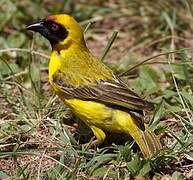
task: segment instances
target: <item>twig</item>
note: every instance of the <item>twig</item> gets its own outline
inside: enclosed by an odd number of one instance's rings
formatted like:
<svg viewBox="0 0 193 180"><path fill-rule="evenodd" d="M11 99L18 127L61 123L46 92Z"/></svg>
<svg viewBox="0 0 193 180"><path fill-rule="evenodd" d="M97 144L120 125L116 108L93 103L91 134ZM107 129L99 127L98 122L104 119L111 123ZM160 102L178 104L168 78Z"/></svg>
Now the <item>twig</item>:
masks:
<svg viewBox="0 0 193 180"><path fill-rule="evenodd" d="M46 151L45 149L41 156L41 158L39 164L38 171L37 180L40 180L40 175L42 162L44 156L45 156Z"/></svg>
<svg viewBox="0 0 193 180"><path fill-rule="evenodd" d="M150 57L146 59L141 62L140 62L127 70L122 73L121 72L118 76L120 77L125 76L127 76L127 74L131 71L135 69L141 65L149 61L161 56L166 55L172 54L175 53L182 53L180 51L186 50L193 49L193 47L189 47L191 48L184 48L177 50L166 52L155 55Z"/></svg>
<svg viewBox="0 0 193 180"><path fill-rule="evenodd" d="M31 83L32 87L33 87L38 98L38 101L40 108L42 107L41 102L40 90L38 90L38 89L35 82L34 81L32 75L32 71L31 67L32 63L34 60L34 54L32 52L34 47L35 37L33 32L33 37L31 42L30 51L30 61L28 66L29 76Z"/></svg>
<svg viewBox="0 0 193 180"><path fill-rule="evenodd" d="M174 84L175 87L180 100L184 110L187 116L191 123L191 118L187 110L184 102L179 89L175 78L174 75L174 73L172 67L170 66L170 69L172 77ZM188 133L191 134L186 127L182 121L182 124ZM170 64L170 60L169 63Z"/></svg>
<svg viewBox="0 0 193 180"><path fill-rule="evenodd" d="M9 77L4 78L5 81L9 80L13 78L16 78L20 76L24 75L28 73L28 71L26 68L25 70L17 73L13 75L7 76ZM44 67L39 70L41 71L46 71L49 69L46 67Z"/></svg>
<svg viewBox="0 0 193 180"><path fill-rule="evenodd" d="M103 19L103 17L102 16L98 16L93 18L80 22L81 25L85 25L86 24L95 22L100 21L104 20Z"/></svg>
<svg viewBox="0 0 193 180"><path fill-rule="evenodd" d="M47 59L49 59L49 56L43 53L33 50L28 49L16 48L5 48L7 49L2 49L1 48L0 53L3 53L13 51L25 52L37 55L41 56Z"/></svg>
<svg viewBox="0 0 193 180"><path fill-rule="evenodd" d="M118 34L118 31L114 31L112 34L112 35L109 41L108 42L108 43L102 55L101 60L102 61L103 61L111 47L116 38Z"/></svg>
<svg viewBox="0 0 193 180"><path fill-rule="evenodd" d="M86 34L86 33L90 27L92 23L90 22L89 22L84 30L84 34Z"/></svg>

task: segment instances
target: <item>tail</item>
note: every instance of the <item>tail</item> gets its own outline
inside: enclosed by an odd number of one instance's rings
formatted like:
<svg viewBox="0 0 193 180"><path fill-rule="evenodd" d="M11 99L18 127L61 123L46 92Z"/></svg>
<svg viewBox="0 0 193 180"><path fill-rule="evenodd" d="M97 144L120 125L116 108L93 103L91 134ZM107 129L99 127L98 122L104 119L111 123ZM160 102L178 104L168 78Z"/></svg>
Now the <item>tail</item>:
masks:
<svg viewBox="0 0 193 180"><path fill-rule="evenodd" d="M144 125L144 130L141 129L139 125L139 122L129 114L125 112L117 110L113 117L114 119L118 124L119 130L121 126L121 130L123 133L123 131L132 137L138 145L141 150L144 157L147 158L151 157L154 154L158 152L162 149L162 146L159 140L159 139L153 131L145 124Z"/></svg>
<svg viewBox="0 0 193 180"><path fill-rule="evenodd" d="M158 152L162 149L162 146L159 139L153 131L146 125L145 126L145 131L143 131L136 127L135 132L132 130L133 131L129 131L129 133L133 138L138 145L141 150L144 157L144 158L148 158L152 156L154 154Z"/></svg>
<svg viewBox="0 0 193 180"><path fill-rule="evenodd" d="M162 149L162 146L159 139L153 131L146 125L145 126L145 132L144 130L141 134L141 139L137 141L136 141L140 148L145 158L151 157L154 154L158 152Z"/></svg>

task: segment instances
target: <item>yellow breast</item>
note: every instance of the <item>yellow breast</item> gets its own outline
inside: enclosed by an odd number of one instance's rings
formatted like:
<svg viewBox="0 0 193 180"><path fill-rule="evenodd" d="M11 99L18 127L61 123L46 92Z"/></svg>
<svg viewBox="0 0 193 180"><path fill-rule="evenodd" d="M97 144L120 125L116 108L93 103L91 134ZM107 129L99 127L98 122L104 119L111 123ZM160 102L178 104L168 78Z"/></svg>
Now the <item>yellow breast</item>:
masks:
<svg viewBox="0 0 193 180"><path fill-rule="evenodd" d="M60 56L57 55L59 54L55 51L53 51L51 55L51 56L49 64L49 77L50 83L52 83L52 79L54 78L52 78L55 73L61 68L61 63Z"/></svg>

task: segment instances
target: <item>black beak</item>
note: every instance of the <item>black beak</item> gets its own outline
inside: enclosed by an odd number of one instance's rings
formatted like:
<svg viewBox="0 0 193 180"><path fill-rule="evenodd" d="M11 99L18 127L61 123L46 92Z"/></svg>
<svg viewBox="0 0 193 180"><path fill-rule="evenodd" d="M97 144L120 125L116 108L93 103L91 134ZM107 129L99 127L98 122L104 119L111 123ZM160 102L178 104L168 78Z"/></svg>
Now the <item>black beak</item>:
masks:
<svg viewBox="0 0 193 180"><path fill-rule="evenodd" d="M37 22L36 22L28 25L26 28L26 30L29 30L41 33L45 28L43 24L45 22L42 20Z"/></svg>
<svg viewBox="0 0 193 180"><path fill-rule="evenodd" d="M45 21L43 20L39 20L41 21L38 21L28 25L25 29L28 30L40 33L42 35L51 42L52 40L52 35L47 27L46 28Z"/></svg>
<svg viewBox="0 0 193 180"><path fill-rule="evenodd" d="M41 20L37 22L30 24L26 27L26 30L29 30L40 33L43 36L50 41L50 42L52 46L63 40L67 37L68 34L66 30L62 25L58 24L57 25L58 29L54 30L51 29L53 28L51 28L53 24L57 24L55 22L51 21L49 21L44 19L42 20Z"/></svg>

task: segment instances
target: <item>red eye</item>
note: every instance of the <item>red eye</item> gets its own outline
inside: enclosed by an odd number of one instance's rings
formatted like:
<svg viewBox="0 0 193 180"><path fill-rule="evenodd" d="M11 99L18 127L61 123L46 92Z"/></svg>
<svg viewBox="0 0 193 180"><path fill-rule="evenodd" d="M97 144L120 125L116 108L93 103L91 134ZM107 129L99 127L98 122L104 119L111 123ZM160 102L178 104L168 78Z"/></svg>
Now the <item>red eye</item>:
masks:
<svg viewBox="0 0 193 180"><path fill-rule="evenodd" d="M54 31L58 30L59 28L59 26L58 25L53 23L51 26L51 30Z"/></svg>

